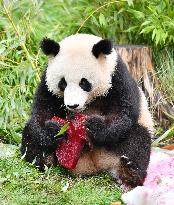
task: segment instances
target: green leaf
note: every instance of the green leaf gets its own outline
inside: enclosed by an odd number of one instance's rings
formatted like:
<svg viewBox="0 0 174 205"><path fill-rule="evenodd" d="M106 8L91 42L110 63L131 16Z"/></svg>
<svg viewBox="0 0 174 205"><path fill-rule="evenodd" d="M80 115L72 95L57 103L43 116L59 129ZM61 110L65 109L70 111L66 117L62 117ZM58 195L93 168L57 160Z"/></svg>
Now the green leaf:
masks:
<svg viewBox="0 0 174 205"><path fill-rule="evenodd" d="M130 27L126 30L123 32L131 32L135 30L136 32L137 27L140 27L138 26L132 26Z"/></svg>
<svg viewBox="0 0 174 205"><path fill-rule="evenodd" d="M155 29L154 28L152 35L152 39L153 41L156 34L157 30Z"/></svg>
<svg viewBox="0 0 174 205"><path fill-rule="evenodd" d="M161 40L161 33L158 31L156 35L156 37L155 42L157 46Z"/></svg>
<svg viewBox="0 0 174 205"><path fill-rule="evenodd" d="M129 6L132 6L133 4L133 0L127 0Z"/></svg>
<svg viewBox="0 0 174 205"><path fill-rule="evenodd" d="M3 48L0 48L0 54L1 54L5 51L5 47L1 47Z"/></svg>
<svg viewBox="0 0 174 205"><path fill-rule="evenodd" d="M67 123L62 127L61 127L60 131L53 137L58 137L66 132L66 131L69 127L69 124Z"/></svg>
<svg viewBox="0 0 174 205"><path fill-rule="evenodd" d="M152 144L152 146L156 146L160 143L159 142L168 137L170 133L174 130L174 127L173 127L169 129L164 133L164 134L155 140Z"/></svg>
<svg viewBox="0 0 174 205"><path fill-rule="evenodd" d="M140 34L144 33L148 34L147 33L153 32L152 31L154 28L154 26L146 26L148 27L143 28L140 33Z"/></svg>
<svg viewBox="0 0 174 205"><path fill-rule="evenodd" d="M106 21L105 16L101 13L100 12L99 18L99 22L101 26L105 26L106 25Z"/></svg>
<svg viewBox="0 0 174 205"><path fill-rule="evenodd" d="M91 18L93 23L97 26L99 26L99 24L95 16L92 16Z"/></svg>
<svg viewBox="0 0 174 205"><path fill-rule="evenodd" d="M144 22L140 25L142 26L145 26L151 23L152 22L148 20Z"/></svg>
<svg viewBox="0 0 174 205"><path fill-rule="evenodd" d="M121 13L125 12L126 9L125 8L121 8L117 13L115 11L114 13L115 15L113 16L116 16Z"/></svg>
<svg viewBox="0 0 174 205"><path fill-rule="evenodd" d="M128 12L132 13L137 19L140 19L145 17L144 13L133 9L128 9Z"/></svg>

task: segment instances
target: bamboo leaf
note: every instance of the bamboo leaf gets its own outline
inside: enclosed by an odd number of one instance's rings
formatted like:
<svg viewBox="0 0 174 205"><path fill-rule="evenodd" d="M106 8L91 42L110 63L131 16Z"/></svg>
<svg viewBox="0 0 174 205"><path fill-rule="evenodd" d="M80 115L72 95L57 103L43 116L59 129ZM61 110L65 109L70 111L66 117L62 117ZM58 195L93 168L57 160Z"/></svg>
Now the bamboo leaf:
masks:
<svg viewBox="0 0 174 205"><path fill-rule="evenodd" d="M67 123L62 127L61 127L60 131L53 137L58 137L66 132L69 127L69 124Z"/></svg>
<svg viewBox="0 0 174 205"><path fill-rule="evenodd" d="M140 19L145 17L143 12L137 10L131 9L130 9L127 11L131 13L138 19Z"/></svg>
<svg viewBox="0 0 174 205"><path fill-rule="evenodd" d="M101 26L105 26L106 25L106 21L105 16L101 13L100 12L99 18L99 22Z"/></svg>
<svg viewBox="0 0 174 205"><path fill-rule="evenodd" d="M156 146L160 143L159 142L168 137L170 133L174 130L174 127L173 127L168 130L161 136L155 140L152 144L152 146Z"/></svg>
<svg viewBox="0 0 174 205"><path fill-rule="evenodd" d="M133 4L133 0L127 0L129 6L132 6Z"/></svg>

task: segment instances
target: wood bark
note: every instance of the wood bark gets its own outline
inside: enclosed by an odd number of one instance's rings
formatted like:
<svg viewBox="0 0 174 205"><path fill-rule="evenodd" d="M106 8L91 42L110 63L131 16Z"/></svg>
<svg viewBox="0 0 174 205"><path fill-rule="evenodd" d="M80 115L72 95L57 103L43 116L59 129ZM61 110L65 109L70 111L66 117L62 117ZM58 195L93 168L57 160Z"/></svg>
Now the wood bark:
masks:
<svg viewBox="0 0 174 205"><path fill-rule="evenodd" d="M116 46L115 48L116 50L128 67L129 70L133 77L138 83L140 87L141 87L145 94L148 99L150 109L158 125L163 126L164 128L168 126L170 123L170 119L169 115L170 115L174 116L174 107L171 102L166 101L166 97L161 89L160 83L154 70L154 65L152 55L152 51L150 47L141 45L122 45L120 46Z"/></svg>

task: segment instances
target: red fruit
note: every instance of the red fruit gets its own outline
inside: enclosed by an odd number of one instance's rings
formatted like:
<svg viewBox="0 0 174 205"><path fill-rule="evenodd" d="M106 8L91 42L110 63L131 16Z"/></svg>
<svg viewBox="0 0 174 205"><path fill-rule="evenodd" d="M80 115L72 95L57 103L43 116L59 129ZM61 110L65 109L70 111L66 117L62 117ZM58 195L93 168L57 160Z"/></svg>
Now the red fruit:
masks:
<svg viewBox="0 0 174 205"><path fill-rule="evenodd" d="M58 147L56 151L56 155L58 159L59 164L68 169L73 169L75 168L79 158L82 150L87 140L86 136L86 132L84 124L87 118L87 116L80 114L75 114L75 116L74 120L70 121L66 119L64 119L57 117L53 117L52 120L54 120L58 122L58 124L63 126L63 125L67 123L69 124L69 128L67 129L68 139L59 143Z"/></svg>

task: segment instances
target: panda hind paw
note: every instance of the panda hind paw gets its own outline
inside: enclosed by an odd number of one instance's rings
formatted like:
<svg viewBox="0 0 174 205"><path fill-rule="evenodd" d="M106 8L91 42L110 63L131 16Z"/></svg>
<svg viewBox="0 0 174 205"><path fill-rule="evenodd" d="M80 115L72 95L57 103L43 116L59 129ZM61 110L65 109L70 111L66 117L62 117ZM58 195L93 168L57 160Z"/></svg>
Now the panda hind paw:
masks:
<svg viewBox="0 0 174 205"><path fill-rule="evenodd" d="M141 171L136 164L132 163L134 162L130 160L127 156L123 155L120 158L120 164L121 162L120 171L120 177L123 182L129 186L134 187L140 185L142 185L144 180L144 178L142 176Z"/></svg>

